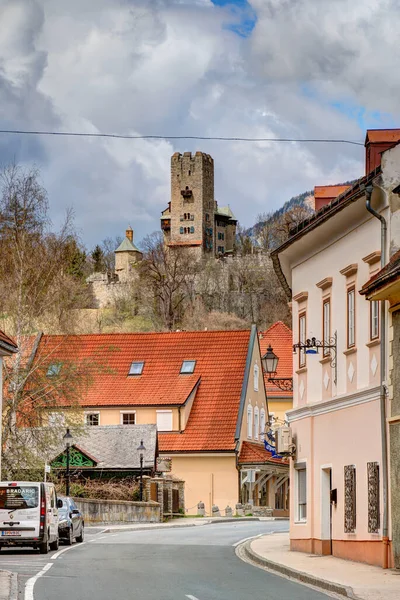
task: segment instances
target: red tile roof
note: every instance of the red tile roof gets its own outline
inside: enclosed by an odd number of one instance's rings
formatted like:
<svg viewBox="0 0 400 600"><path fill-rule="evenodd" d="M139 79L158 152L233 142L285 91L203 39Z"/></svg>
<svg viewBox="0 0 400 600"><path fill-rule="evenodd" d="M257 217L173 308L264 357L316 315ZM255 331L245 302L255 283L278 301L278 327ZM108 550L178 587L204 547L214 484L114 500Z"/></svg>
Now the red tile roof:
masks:
<svg viewBox="0 0 400 600"><path fill-rule="evenodd" d="M37 354L48 364L73 360L77 364L98 364L92 370L92 382L81 402L83 407L122 406L160 406L183 405L200 378L200 382L184 433L166 433L159 436L160 451L186 451L235 450L235 432L250 336L250 330L244 331L215 331L160 333L103 334L71 336L43 336ZM143 375L128 377L129 367L133 361L144 361ZM181 376L180 371L183 360L196 360L194 374Z"/></svg>
<svg viewBox="0 0 400 600"><path fill-rule="evenodd" d="M17 344L8 336L2 331L0 329L0 344L4 344L9 347L12 352L16 352L18 349Z"/></svg>
<svg viewBox="0 0 400 600"><path fill-rule="evenodd" d="M284 378L293 376L293 338L291 329L285 325L282 321L278 321L267 330L261 333L259 337L261 356L265 354L269 345L271 345L275 354L279 357L279 359L276 377ZM292 399L293 392L284 392L276 386L268 381L268 376L264 374L267 397L287 396Z"/></svg>
<svg viewBox="0 0 400 600"><path fill-rule="evenodd" d="M267 451L263 445L244 441L242 445L238 460L239 464L259 464L269 462L281 464L287 464L287 459L283 458L272 457L272 454L268 451Z"/></svg>
<svg viewBox="0 0 400 600"><path fill-rule="evenodd" d="M327 185L323 186L314 186L314 198L335 198L344 192L352 186L349 185Z"/></svg>

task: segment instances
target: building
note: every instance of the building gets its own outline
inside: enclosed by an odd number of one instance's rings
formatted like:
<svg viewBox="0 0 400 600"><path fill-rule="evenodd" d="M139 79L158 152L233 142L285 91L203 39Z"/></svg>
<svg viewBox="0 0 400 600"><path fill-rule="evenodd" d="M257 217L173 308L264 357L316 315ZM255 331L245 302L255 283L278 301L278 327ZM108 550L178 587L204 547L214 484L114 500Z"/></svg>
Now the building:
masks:
<svg viewBox="0 0 400 600"><path fill-rule="evenodd" d="M119 281L124 282L132 280L134 278L137 265L143 258L143 254L135 245L133 241L133 230L130 226L126 231L126 235L123 241L115 251L115 274L118 278Z"/></svg>
<svg viewBox="0 0 400 600"><path fill-rule="evenodd" d="M186 247L192 248L198 257L203 255L222 256L233 252L235 241L237 221L229 206L225 207L219 207L214 197L214 162L211 156L201 152L196 152L193 156L189 151L182 154L176 152L171 158L171 199L161 217L161 228L164 234L165 242L169 248Z"/></svg>
<svg viewBox="0 0 400 600"><path fill-rule="evenodd" d="M259 339L261 355L264 355L270 346L279 359L276 374L272 375L264 374L264 378L266 389L269 412L271 423L275 420L277 424L283 424L286 419L286 413L293 408L293 373L292 369L293 361L293 340L292 331L281 320L272 325L269 329L259 334ZM271 378L276 381L270 381Z"/></svg>
<svg viewBox="0 0 400 600"><path fill-rule="evenodd" d="M0 417L3 413L3 358L11 356L18 352L18 348L15 342L4 333L5 332L0 331ZM1 479L1 466L2 430L1 421L0 423L0 481Z"/></svg>
<svg viewBox="0 0 400 600"><path fill-rule="evenodd" d="M64 378L66 372L88 372L88 383L80 388L78 399L85 424L90 427L144 424L157 424L159 458L170 459L172 474L185 482L186 511L195 514L200 501L205 502L207 513L211 514L213 505L233 507L241 499L252 500L255 505L280 498L282 484L287 490L288 464L271 456L264 448L263 440L268 414L257 331L254 326L250 331L214 331L159 333L103 334L68 336L41 336L35 358L45 377ZM60 398L54 408L47 411L47 424L58 423L72 407Z"/></svg>
<svg viewBox="0 0 400 600"><path fill-rule="evenodd" d="M329 199L318 211L295 228L287 241L272 253L275 270L292 304L293 338L298 347L293 361L294 383L293 409L287 413L296 449L291 465L291 500L290 543L293 550L319 554L329 554L385 567L392 564L390 520L386 428L388 373L386 359L387 308L376 301L369 302L358 291L385 265L394 232L399 231L399 198L394 192L400 181L400 130L392 131L368 131L366 139L366 175L334 199ZM388 234L386 239L382 223L387 224Z"/></svg>

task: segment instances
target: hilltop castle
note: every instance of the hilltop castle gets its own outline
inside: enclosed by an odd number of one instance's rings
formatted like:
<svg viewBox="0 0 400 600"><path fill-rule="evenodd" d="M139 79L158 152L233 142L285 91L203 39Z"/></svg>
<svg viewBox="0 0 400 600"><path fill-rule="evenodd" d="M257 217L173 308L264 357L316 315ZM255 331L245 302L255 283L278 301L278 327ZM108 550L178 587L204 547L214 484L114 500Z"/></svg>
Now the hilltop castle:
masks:
<svg viewBox="0 0 400 600"><path fill-rule="evenodd" d="M207 254L217 256L233 253L237 221L229 206L220 208L214 198L214 162L211 156L201 152L196 152L193 156L189 151L182 154L175 152L171 158L171 199L161 217L161 227L166 245L171 248L176 247L191 247L200 255Z"/></svg>

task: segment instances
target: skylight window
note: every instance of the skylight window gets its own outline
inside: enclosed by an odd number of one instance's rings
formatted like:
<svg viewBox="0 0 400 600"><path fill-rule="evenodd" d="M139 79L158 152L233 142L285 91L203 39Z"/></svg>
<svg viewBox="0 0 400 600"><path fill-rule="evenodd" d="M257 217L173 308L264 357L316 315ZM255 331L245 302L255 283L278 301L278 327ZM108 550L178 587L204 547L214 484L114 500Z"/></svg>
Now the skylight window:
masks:
<svg viewBox="0 0 400 600"><path fill-rule="evenodd" d="M182 374L192 374L194 371L196 362L195 360L192 360L188 361L183 361L180 372Z"/></svg>
<svg viewBox="0 0 400 600"><path fill-rule="evenodd" d="M137 362L132 362L129 371L129 375L132 376L137 376L142 374L144 366L144 361L135 361Z"/></svg>
<svg viewBox="0 0 400 600"><path fill-rule="evenodd" d="M53 363L49 365L47 372L47 376L49 377L58 376L60 372L61 368L61 363Z"/></svg>

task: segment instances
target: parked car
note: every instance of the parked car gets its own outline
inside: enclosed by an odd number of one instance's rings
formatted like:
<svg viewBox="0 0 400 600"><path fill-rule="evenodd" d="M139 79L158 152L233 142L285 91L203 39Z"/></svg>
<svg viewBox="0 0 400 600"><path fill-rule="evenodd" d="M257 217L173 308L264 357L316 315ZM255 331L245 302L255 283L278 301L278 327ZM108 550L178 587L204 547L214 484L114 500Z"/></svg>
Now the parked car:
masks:
<svg viewBox="0 0 400 600"><path fill-rule="evenodd" d="M84 538L84 519L72 497L61 497L59 498L62 502L62 507L59 508L59 518L58 529L60 541L70 545L72 544L74 539L78 542L83 542Z"/></svg>
<svg viewBox="0 0 400 600"><path fill-rule="evenodd" d="M39 548L41 554L47 554L50 549L57 550L59 545L58 524L58 510L61 505L60 501L57 497L54 484L41 482L20 482L6 481L0 483L0 549L4 546L30 546L36 549Z"/></svg>

